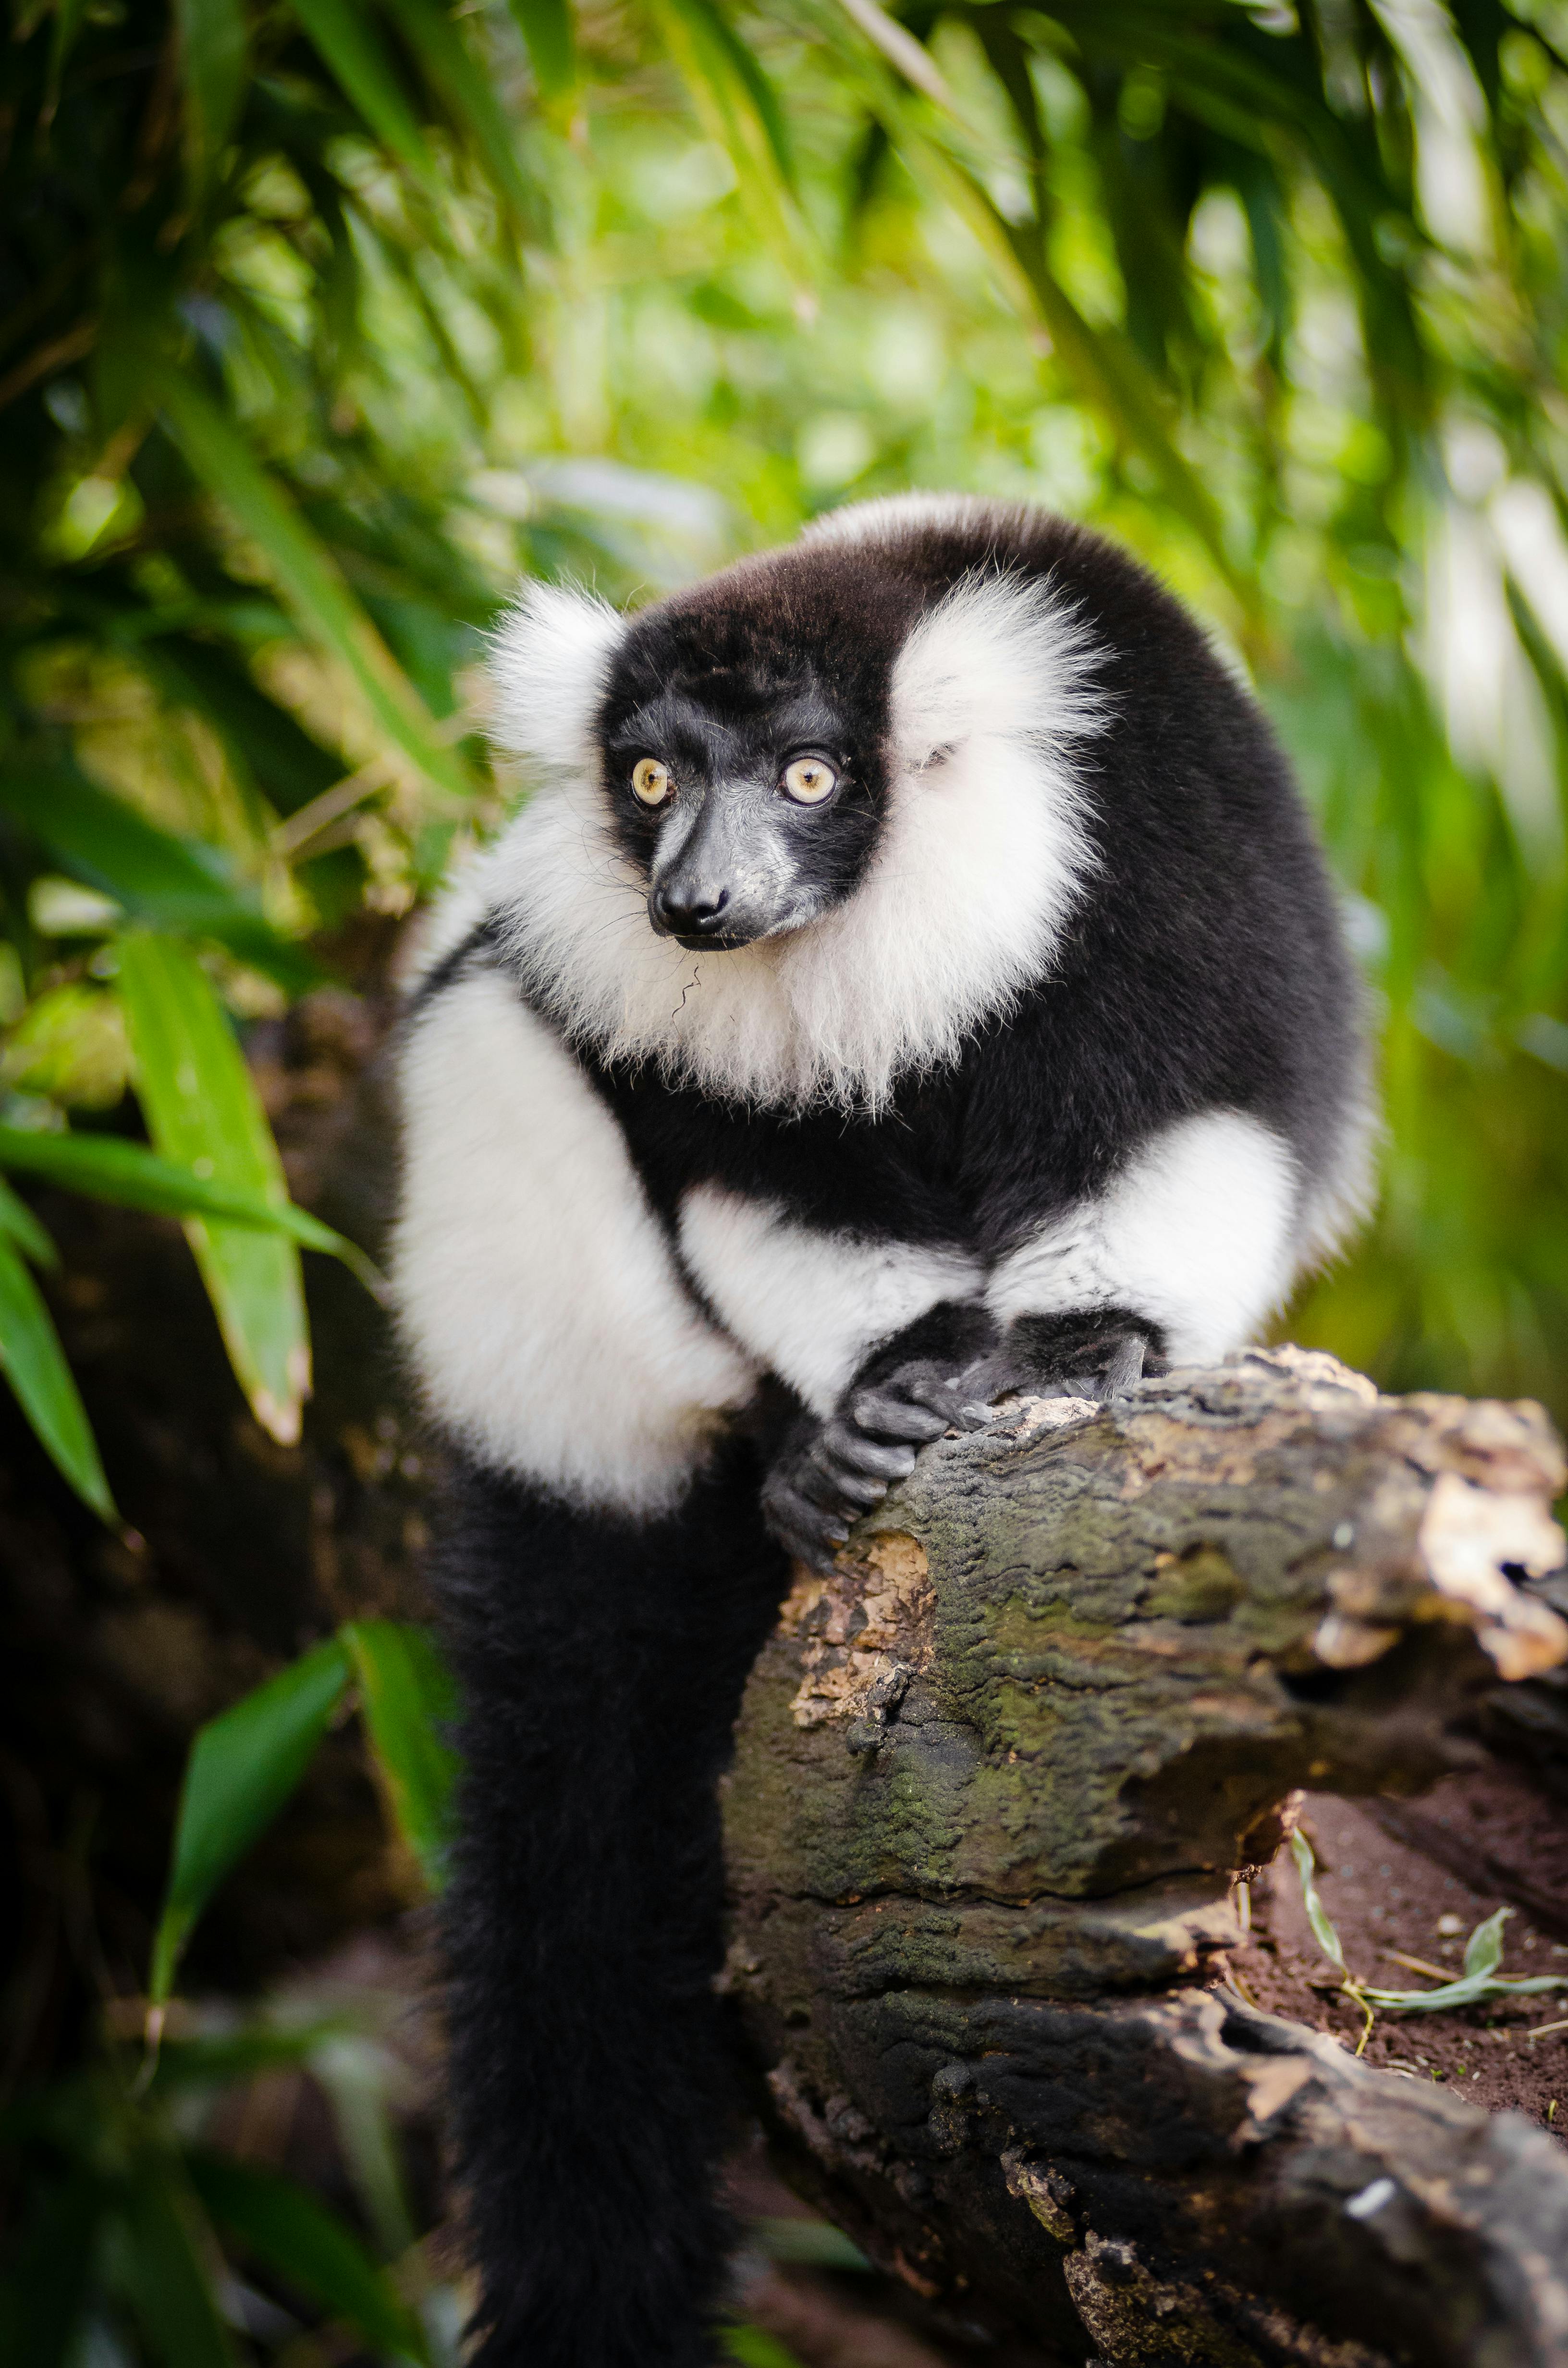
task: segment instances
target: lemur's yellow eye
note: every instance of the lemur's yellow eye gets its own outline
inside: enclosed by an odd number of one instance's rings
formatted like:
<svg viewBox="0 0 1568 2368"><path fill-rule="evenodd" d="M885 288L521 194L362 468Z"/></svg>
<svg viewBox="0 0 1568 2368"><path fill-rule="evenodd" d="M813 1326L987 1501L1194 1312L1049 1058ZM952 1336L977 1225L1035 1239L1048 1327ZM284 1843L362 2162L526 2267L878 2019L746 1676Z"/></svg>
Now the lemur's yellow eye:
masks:
<svg viewBox="0 0 1568 2368"><path fill-rule="evenodd" d="M658 760L645 757L636 764L631 776L631 784L634 794L644 804L652 807L662 804L671 793L674 786L671 775L667 768Z"/></svg>
<svg viewBox="0 0 1568 2368"><path fill-rule="evenodd" d="M793 801L805 804L820 803L831 794L837 784L837 776L832 767L820 757L807 757L794 760L786 769L780 786Z"/></svg>

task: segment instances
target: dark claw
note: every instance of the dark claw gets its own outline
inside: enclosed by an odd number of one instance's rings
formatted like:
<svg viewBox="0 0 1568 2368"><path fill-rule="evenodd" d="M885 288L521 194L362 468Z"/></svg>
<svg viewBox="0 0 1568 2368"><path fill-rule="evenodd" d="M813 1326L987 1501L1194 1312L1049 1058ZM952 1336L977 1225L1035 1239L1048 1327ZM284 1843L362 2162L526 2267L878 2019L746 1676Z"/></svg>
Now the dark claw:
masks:
<svg viewBox="0 0 1568 2368"><path fill-rule="evenodd" d="M851 1517L845 1500L841 1474L837 1468L820 1463L812 1453L807 1452L792 1467L791 1484L794 1492L801 1501L821 1512L824 1511L841 1518Z"/></svg>

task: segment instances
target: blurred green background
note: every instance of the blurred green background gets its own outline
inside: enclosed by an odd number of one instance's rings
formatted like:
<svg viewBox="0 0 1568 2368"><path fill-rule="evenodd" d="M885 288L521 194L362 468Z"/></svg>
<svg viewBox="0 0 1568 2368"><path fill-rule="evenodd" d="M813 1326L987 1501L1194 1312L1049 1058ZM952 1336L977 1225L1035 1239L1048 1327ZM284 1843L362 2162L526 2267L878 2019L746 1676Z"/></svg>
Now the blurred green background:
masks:
<svg viewBox="0 0 1568 2368"><path fill-rule="evenodd" d="M915 485L1051 504L1127 541L1192 602L1276 717L1330 846L1378 1018L1388 1131L1379 1215L1280 1323L1395 1387L1538 1395L1568 1417L1568 6L1561 0L775 0L756 12L720 0L13 0L0 87L0 1167L33 1182L181 1215L255 1422L284 1450L299 1438L311 1367L300 1245L362 1259L288 1202L256 1048L312 989L383 980L397 927L516 793L483 752L483 635L523 572L646 599L847 500ZM118 2295L91 2358L212 2361L286 2351L214 2282L211 2226L316 2270L293 2283L387 2358L450 2350L428 2273L419 2328L373 2282L412 2234L372 2136L347 2206L371 2283L289 2205L186 2164L165 2087L234 2076L237 2055L154 2074L109 2052L16 2137L51 2165L32 2253L78 2305L85 2263ZM53 1255L30 1201L0 1186L0 1361L52 1462L112 1531L119 1517L38 1273ZM82 2361L80 2308L62 2303L19 2359ZM239 1785L269 1801L305 1746L288 1722ZM340 1646L333 1702L374 1701ZM17 2271L0 2315L46 2308ZM252 2049L310 2051L272 2020Z"/></svg>

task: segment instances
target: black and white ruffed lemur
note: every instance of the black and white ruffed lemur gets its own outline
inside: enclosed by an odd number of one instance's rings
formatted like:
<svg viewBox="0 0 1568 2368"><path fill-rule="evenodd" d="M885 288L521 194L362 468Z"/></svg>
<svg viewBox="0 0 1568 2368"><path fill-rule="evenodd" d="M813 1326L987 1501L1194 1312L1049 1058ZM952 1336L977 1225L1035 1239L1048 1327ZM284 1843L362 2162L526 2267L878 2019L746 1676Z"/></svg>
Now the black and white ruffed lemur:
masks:
<svg viewBox="0 0 1568 2368"><path fill-rule="evenodd" d="M791 1555L817 1566L928 1441L1016 1386L1112 1395L1153 1360L1210 1362L1244 1342L1365 1204L1371 1135L1356 986L1324 869L1279 752L1254 701L1174 600L1133 561L1081 529L1028 507L923 495L856 507L629 618L575 591L531 587L495 642L497 734L546 783L441 905L402 1040L405 1159L396 1271L403 1338L454 1468L435 1557L463 1697L461 1815L446 1925L455 2160L480 2277L483 2368L691 2368L712 2358L725 2232L712 2188L729 2100L719 2000L722 1873L716 1793L744 1678L786 1589Z"/></svg>

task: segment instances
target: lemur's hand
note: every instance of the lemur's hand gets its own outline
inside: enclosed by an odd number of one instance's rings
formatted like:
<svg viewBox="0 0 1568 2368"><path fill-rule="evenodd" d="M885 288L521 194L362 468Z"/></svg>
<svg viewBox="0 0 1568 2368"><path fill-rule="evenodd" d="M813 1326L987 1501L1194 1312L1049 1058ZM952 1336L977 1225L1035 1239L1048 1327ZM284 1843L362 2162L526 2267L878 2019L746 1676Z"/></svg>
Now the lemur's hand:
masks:
<svg viewBox="0 0 1568 2368"><path fill-rule="evenodd" d="M974 1429L989 1419L988 1408L964 1389L962 1376L944 1372L937 1361L922 1359L899 1367L867 1386L852 1385L828 1422L794 1435L773 1465L762 1488L763 1513L772 1533L791 1554L815 1570L828 1572L853 1520L883 1500L890 1486L913 1471L918 1448L951 1429Z"/></svg>
<svg viewBox="0 0 1568 2368"><path fill-rule="evenodd" d="M1014 1320L999 1348L975 1362L961 1378L962 1389L990 1403L1014 1391L1044 1396L1071 1395L1101 1403L1127 1390L1145 1373L1165 1370L1157 1332L1148 1322L1125 1309L1080 1310L1058 1315L1024 1315Z"/></svg>

